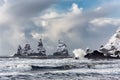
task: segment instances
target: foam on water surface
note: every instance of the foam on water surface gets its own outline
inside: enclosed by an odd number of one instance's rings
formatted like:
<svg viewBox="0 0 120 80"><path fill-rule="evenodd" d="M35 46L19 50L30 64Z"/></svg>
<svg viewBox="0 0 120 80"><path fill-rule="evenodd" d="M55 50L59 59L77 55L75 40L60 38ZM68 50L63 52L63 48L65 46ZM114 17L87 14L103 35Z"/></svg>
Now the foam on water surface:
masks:
<svg viewBox="0 0 120 80"><path fill-rule="evenodd" d="M71 58L67 59L20 59L17 58L13 59L0 59L0 79L3 80L7 80L9 77L12 80L12 78L16 79L17 80L26 80L28 78L30 80L41 80L39 79L46 80L72 80L74 79L89 80L89 78L93 80L95 80L98 78L105 79L110 80L119 79L120 71L120 60L94 60L82 59L76 60ZM38 68L42 68L43 69L33 70L31 66L38 66ZM70 68L68 69L64 68L67 64L67 68ZM63 68L62 70L58 69L62 67ZM109 78L112 77L114 78ZM23 79L24 78L26 79ZM98 79L99 80L101 79Z"/></svg>

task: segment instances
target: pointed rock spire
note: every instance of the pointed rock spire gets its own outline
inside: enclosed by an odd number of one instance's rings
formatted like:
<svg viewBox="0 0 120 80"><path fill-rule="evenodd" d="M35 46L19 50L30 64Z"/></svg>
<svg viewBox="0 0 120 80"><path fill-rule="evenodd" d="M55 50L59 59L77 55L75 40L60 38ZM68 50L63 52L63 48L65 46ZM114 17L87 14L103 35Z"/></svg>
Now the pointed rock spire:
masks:
<svg viewBox="0 0 120 80"><path fill-rule="evenodd" d="M57 56L69 56L67 46L63 41L59 40L58 39L58 44L57 51L52 55Z"/></svg>
<svg viewBox="0 0 120 80"><path fill-rule="evenodd" d="M32 50L31 49L30 44L26 44L24 48L24 50L23 54L26 55L30 54Z"/></svg>
<svg viewBox="0 0 120 80"><path fill-rule="evenodd" d="M46 51L45 47L43 47L42 39L40 39L38 43L38 49L37 47L38 53L38 54L42 54L41 55L46 53Z"/></svg>
<svg viewBox="0 0 120 80"><path fill-rule="evenodd" d="M17 54L22 54L22 48L20 44L18 47Z"/></svg>

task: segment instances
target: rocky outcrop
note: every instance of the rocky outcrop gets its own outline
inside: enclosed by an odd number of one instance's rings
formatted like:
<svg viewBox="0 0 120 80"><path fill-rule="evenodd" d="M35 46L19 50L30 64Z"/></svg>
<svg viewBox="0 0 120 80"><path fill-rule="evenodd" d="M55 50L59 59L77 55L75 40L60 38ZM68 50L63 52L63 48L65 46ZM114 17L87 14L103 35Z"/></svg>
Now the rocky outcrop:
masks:
<svg viewBox="0 0 120 80"><path fill-rule="evenodd" d="M36 56L46 56L46 50L43 45L42 40L41 38L38 43L38 44L37 48L38 46L37 51L34 52L34 50L32 50L30 44L25 44L25 46L22 50L22 48L19 44L17 52L18 53L14 54L14 57L23 57Z"/></svg>
<svg viewBox="0 0 120 80"><path fill-rule="evenodd" d="M58 43L57 51L54 53L53 52L53 56L65 56L63 57L69 56L67 46L64 42L59 40Z"/></svg>
<svg viewBox="0 0 120 80"><path fill-rule="evenodd" d="M88 54L84 56L87 58L92 58L96 59L99 58L97 59L102 58L109 58L120 59L120 29L119 27L115 34L111 37L107 43L108 44L103 45L105 46L102 45L99 50L96 50L90 53L86 53Z"/></svg>
<svg viewBox="0 0 120 80"><path fill-rule="evenodd" d="M57 59L55 58L71 58L71 55L70 57L68 51L67 46L64 42L59 40L58 42L58 46L56 52L52 53L54 54L49 56L50 55L46 55L46 50L44 46L43 47L42 39L40 39L37 46L37 50L36 51L32 50L31 46L29 45L31 44L25 44L25 46L23 49L19 44L18 49L16 54L14 54L14 57L27 58L32 58L33 60L33 58L37 59L35 58L40 59L44 59L49 58L49 59L53 58Z"/></svg>
<svg viewBox="0 0 120 80"><path fill-rule="evenodd" d="M101 59L105 58L104 54L96 50L95 49L92 53L88 53L83 57L90 59Z"/></svg>
<svg viewBox="0 0 120 80"><path fill-rule="evenodd" d="M105 44L102 48L101 46L100 51L104 53L106 55L116 55L115 53L120 51L120 29L119 27L115 34L111 37L107 43L108 44ZM119 52L117 55L119 56L120 56Z"/></svg>

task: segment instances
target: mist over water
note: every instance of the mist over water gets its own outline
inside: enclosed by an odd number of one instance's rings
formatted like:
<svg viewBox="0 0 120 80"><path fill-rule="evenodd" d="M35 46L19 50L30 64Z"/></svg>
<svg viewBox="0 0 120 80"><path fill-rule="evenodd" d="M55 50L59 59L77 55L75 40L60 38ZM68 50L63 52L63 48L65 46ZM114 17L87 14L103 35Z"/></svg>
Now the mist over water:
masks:
<svg viewBox="0 0 120 80"><path fill-rule="evenodd" d="M1 58L0 61L0 80L119 80L120 76L120 60L94 60L82 59L76 60L72 58L64 59L28 59L10 58Z"/></svg>

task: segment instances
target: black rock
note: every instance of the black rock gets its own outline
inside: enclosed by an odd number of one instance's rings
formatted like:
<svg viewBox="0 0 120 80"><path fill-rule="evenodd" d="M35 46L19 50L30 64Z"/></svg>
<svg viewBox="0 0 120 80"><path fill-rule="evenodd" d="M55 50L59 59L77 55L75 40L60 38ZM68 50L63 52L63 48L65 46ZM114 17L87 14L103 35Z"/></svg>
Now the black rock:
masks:
<svg viewBox="0 0 120 80"><path fill-rule="evenodd" d="M46 54L38 53L30 53L32 54L28 54L28 56L46 56Z"/></svg>
<svg viewBox="0 0 120 80"><path fill-rule="evenodd" d="M89 53L84 56L85 58L92 59L100 59L105 58L104 54L96 50L95 50L91 53Z"/></svg>
<svg viewBox="0 0 120 80"><path fill-rule="evenodd" d="M57 52L53 53L53 56L69 56L68 51L69 50L65 50L61 52Z"/></svg>
<svg viewBox="0 0 120 80"><path fill-rule="evenodd" d="M15 57L23 56L21 54L14 54L14 58Z"/></svg>
<svg viewBox="0 0 120 80"><path fill-rule="evenodd" d="M103 53L99 51L95 50L91 53L87 53L84 57L90 59L120 59L120 57L118 56L113 56L110 54L105 56L104 53ZM117 54L120 52L118 51L116 52L114 53Z"/></svg>

